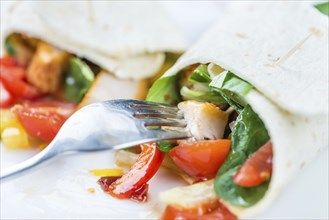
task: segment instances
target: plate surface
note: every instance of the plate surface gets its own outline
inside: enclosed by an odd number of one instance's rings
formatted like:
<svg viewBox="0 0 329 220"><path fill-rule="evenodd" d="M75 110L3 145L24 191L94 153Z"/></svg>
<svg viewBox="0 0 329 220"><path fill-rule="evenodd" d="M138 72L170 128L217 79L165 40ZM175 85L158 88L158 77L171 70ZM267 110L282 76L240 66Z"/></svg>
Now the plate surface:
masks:
<svg viewBox="0 0 329 220"><path fill-rule="evenodd" d="M150 193L149 202L145 204L138 204L134 202L117 200L103 193L96 181L97 177L90 175L88 170L115 167L113 152L102 152L64 157L58 159L27 175L1 185L1 206L0 215L1 219L78 219L153 219L159 215L162 205L158 203L157 194L161 191L185 184L180 179L174 176L165 169L161 169L150 182ZM304 172L299 176L283 191L274 204L256 219L328 219L328 177L328 150L325 150L310 166L305 168ZM169 14L191 43L195 42L200 35L219 17L227 4L222 2L177 2L161 2ZM1 168L9 167L34 155L36 151L6 151L1 148ZM95 188L95 193L89 193L88 188ZM1 0L1 6L5 3Z"/></svg>

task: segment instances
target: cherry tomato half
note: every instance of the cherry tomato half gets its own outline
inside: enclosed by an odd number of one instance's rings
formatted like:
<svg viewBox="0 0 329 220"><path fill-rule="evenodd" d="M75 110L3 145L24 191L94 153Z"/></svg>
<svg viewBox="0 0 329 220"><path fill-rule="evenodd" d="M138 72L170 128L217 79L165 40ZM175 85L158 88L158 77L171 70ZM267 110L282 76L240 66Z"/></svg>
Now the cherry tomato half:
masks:
<svg viewBox="0 0 329 220"><path fill-rule="evenodd" d="M0 67L0 78L7 89L11 94L17 98L26 99L30 99L28 100L34 99L41 96L41 94L36 88L24 81L24 77L26 76L25 70L21 67L15 66L9 66L1 64Z"/></svg>
<svg viewBox="0 0 329 220"><path fill-rule="evenodd" d="M210 179L214 177L222 164L225 160L227 156L230 149L231 141L227 139L222 139L218 140L214 140L195 142L181 144L174 148L170 150L169 154L177 166L191 176L200 179Z"/></svg>
<svg viewBox="0 0 329 220"><path fill-rule="evenodd" d="M26 103L22 105L18 105L13 108L14 111L18 116L23 126L30 135L45 141L51 141L56 135L63 124L66 120L75 110L75 105L71 103L51 102L50 103L44 102L38 102L34 103Z"/></svg>
<svg viewBox="0 0 329 220"><path fill-rule="evenodd" d="M136 199L136 193L140 195L140 192L146 193L145 190L146 183L151 179L160 167L165 154L158 149L155 143L150 143L146 144L141 144L141 152L136 162L132 166L128 173L124 174L122 177L111 184L108 189L109 194L117 198L122 199Z"/></svg>
<svg viewBox="0 0 329 220"><path fill-rule="evenodd" d="M6 88L3 84L1 80L0 81L0 108L6 108L10 107L15 103L15 99L12 95Z"/></svg>
<svg viewBox="0 0 329 220"><path fill-rule="evenodd" d="M273 154L272 147L272 143L273 142L269 141L260 148L246 160L242 166L237 172L234 177L234 181L237 185L245 187L252 187L257 186L269 179L271 175L272 171L272 162Z"/></svg>
<svg viewBox="0 0 329 220"><path fill-rule="evenodd" d="M181 210L176 208L172 206L167 206L164 213L163 214L161 220L194 220L198 219L203 220L235 220L238 218L232 214L226 207L217 200L216 201L212 201L202 205L199 207L192 209L183 209Z"/></svg>

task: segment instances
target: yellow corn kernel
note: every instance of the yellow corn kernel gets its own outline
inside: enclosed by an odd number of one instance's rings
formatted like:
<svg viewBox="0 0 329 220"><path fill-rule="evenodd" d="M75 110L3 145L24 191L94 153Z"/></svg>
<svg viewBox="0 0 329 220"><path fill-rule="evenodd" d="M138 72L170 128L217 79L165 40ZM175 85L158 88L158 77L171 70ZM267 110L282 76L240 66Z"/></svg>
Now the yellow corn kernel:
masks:
<svg viewBox="0 0 329 220"><path fill-rule="evenodd" d="M89 172L96 176L122 176L124 173L125 172L121 169L99 169L95 170L92 170Z"/></svg>
<svg viewBox="0 0 329 220"><path fill-rule="evenodd" d="M12 112L8 109L1 109L0 112L0 132L1 134L4 130L5 129L9 127L17 127L21 126L21 124L17 116Z"/></svg>
<svg viewBox="0 0 329 220"><path fill-rule="evenodd" d="M89 189L88 187L88 192L93 193L95 193L95 188L90 187Z"/></svg>
<svg viewBox="0 0 329 220"><path fill-rule="evenodd" d="M20 126L16 127L9 127L5 128L1 134L1 140L5 148L5 149L12 150L26 149L30 149L31 147L29 143L28 136L25 130Z"/></svg>

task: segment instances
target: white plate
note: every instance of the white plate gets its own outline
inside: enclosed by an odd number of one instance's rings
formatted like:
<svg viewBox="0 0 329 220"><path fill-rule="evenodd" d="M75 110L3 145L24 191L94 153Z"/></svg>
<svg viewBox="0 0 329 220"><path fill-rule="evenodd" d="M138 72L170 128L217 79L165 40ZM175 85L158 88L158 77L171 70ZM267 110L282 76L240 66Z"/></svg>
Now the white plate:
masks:
<svg viewBox="0 0 329 220"><path fill-rule="evenodd" d="M145 204L138 204L134 202L118 200L107 195L102 191L97 183L97 177L90 175L88 170L115 167L113 153L109 152L101 152L60 158L27 175L1 185L1 219L70 219L74 218L91 219L137 219L156 218L162 205L158 203L157 196L158 192L184 184L180 179L174 176L164 169L160 170L150 182L150 193L149 202ZM272 206L258 217L258 219L328 219L328 149L298 177L283 191L281 195ZM192 44L220 15L226 3L216 2L161 2L178 26L186 35ZM36 152L28 151L6 151L1 148L1 168L7 167L31 157ZM95 193L88 192L88 188L95 188Z"/></svg>

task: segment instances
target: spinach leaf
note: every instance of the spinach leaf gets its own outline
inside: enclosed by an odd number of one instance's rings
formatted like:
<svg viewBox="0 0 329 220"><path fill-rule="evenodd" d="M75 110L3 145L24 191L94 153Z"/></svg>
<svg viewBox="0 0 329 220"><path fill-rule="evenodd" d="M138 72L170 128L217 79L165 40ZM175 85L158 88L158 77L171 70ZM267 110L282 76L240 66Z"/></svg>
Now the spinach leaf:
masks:
<svg viewBox="0 0 329 220"><path fill-rule="evenodd" d="M248 104L241 112L238 117L232 131L232 143L230 152L224 163L219 170L215 179L215 190L218 196L236 206L248 207L253 205L263 197L265 192L266 192L268 183L265 183L259 186L248 188L237 186L233 181L233 176L239 167L244 163L247 158L267 142L270 138L266 129L262 121Z"/></svg>
<svg viewBox="0 0 329 220"><path fill-rule="evenodd" d="M182 96L188 100L205 101L215 103L226 103L225 99L217 92L208 90L209 91L199 91L190 89L185 86L180 90L181 97Z"/></svg>
<svg viewBox="0 0 329 220"><path fill-rule="evenodd" d="M208 72L208 68L206 64L201 64L193 71L192 75L189 78L190 82L191 81L202 83L206 83L209 84L211 81L210 74Z"/></svg>
<svg viewBox="0 0 329 220"><path fill-rule="evenodd" d="M221 177L216 179L215 183L215 187L216 193L219 193L221 198L225 200L230 202L231 204L243 207L249 207L253 205L259 201L264 195L266 192L268 187L269 181L266 182L258 186L254 187L248 187L250 188L243 187L236 185L233 181L233 177L240 167L241 166L237 166L233 168L224 173Z"/></svg>
<svg viewBox="0 0 329 220"><path fill-rule="evenodd" d="M94 74L87 64L78 58L74 57L69 60L68 69L65 75L64 84L64 94L66 99L70 101L79 102L80 102L83 97L89 89L91 85L94 80Z"/></svg>
<svg viewBox="0 0 329 220"><path fill-rule="evenodd" d="M146 100L149 101L161 103L166 104L176 105L181 99L179 92L178 82L179 76L177 75L171 75L173 76L169 76L158 79L152 86L149 91Z"/></svg>
<svg viewBox="0 0 329 220"><path fill-rule="evenodd" d="M247 82L236 76L232 73L228 71L226 71L214 77L210 84L210 87L219 92L228 103L237 110L240 111L247 105L247 103L244 97L244 96L248 94L250 90L252 90L253 86Z"/></svg>
<svg viewBox="0 0 329 220"><path fill-rule="evenodd" d="M267 142L270 138L264 124L257 114L253 111L249 104L239 115L233 128L232 133L232 150L235 152L241 151L245 153L249 156L256 151Z"/></svg>
<svg viewBox="0 0 329 220"><path fill-rule="evenodd" d="M314 7L318 9L319 11L328 16L329 16L329 2L325 2L323 3L322 3L314 5Z"/></svg>
<svg viewBox="0 0 329 220"><path fill-rule="evenodd" d="M227 157L225 161L222 165L218 171L216 179L227 172L231 169L238 166L242 165L246 160L247 159L247 155L243 152L234 152L234 154L232 150L231 150Z"/></svg>

